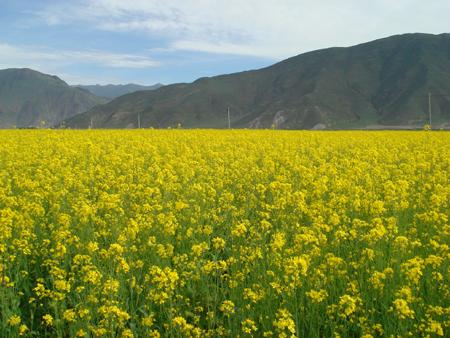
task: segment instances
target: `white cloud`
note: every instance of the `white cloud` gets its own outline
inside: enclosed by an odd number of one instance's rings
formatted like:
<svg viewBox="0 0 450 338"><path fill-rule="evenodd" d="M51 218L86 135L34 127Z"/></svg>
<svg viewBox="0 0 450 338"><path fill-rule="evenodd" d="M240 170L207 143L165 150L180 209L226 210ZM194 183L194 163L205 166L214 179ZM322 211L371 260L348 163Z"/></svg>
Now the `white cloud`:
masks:
<svg viewBox="0 0 450 338"><path fill-rule="evenodd" d="M0 44L0 68L7 68L19 66L23 67L38 68L50 63L62 65L79 64L94 64L114 68L145 68L158 66L159 63L145 56L125 54L118 54L92 50L85 51L55 50L32 46L15 46L8 44Z"/></svg>
<svg viewBox="0 0 450 338"><path fill-rule="evenodd" d="M172 46L172 50L178 50L197 51L209 53L222 54L229 54L249 56L266 56L267 52L262 46L256 45L248 45L228 43L219 42L191 41L183 40L173 42ZM270 54L272 57L279 58L283 57L284 55L283 51L279 50L272 50Z"/></svg>
<svg viewBox="0 0 450 338"><path fill-rule="evenodd" d="M126 54L119 54L109 53L94 51L66 51L59 54L60 58L67 58L71 59L80 63L94 63L102 65L107 67L120 68L145 68L158 66L160 63L153 60L147 57L143 56L134 55Z"/></svg>
<svg viewBox="0 0 450 338"><path fill-rule="evenodd" d="M247 55L278 59L295 55L301 52L335 45L346 46L393 34L417 31L435 33L450 31L450 22L447 17L450 12L450 2L445 0L426 2L415 0L376 0L372 1L348 0L337 1L333 0L312 1L302 0L165 0L135 0L131 3L123 0L77 0L68 5L52 4L37 14L49 24L68 24L76 22L82 22L98 29L123 32L132 31L144 32L165 40L166 44L161 48L202 51L212 53L223 53Z"/></svg>

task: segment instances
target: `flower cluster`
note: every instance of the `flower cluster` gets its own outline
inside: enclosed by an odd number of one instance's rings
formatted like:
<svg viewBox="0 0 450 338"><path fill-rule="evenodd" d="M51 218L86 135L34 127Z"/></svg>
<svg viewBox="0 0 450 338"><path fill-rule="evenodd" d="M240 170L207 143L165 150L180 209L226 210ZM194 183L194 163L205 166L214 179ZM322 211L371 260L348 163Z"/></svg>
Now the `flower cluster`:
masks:
<svg viewBox="0 0 450 338"><path fill-rule="evenodd" d="M450 134L443 132L335 132L164 130L113 131L24 130L0 131L0 336L143 337L215 337L219 336L314 337L449 336L450 154Z"/></svg>

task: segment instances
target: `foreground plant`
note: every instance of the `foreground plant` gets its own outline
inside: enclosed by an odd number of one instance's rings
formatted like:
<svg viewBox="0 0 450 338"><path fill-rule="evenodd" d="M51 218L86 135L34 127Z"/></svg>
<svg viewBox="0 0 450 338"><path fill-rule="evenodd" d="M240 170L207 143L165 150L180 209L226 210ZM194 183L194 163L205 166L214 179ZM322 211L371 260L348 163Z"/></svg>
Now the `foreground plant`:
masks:
<svg viewBox="0 0 450 338"><path fill-rule="evenodd" d="M138 130L133 131L0 131L0 336L103 336L107 337L178 336L205 337L228 336L300 337L357 336L445 336L449 329L449 294L450 134L442 132L327 132Z"/></svg>

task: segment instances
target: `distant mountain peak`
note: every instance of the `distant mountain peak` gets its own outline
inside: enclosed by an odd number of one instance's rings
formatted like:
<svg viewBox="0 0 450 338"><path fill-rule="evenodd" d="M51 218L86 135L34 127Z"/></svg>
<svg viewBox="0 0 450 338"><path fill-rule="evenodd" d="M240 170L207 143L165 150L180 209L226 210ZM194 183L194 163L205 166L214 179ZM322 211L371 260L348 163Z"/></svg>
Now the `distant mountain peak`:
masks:
<svg viewBox="0 0 450 338"><path fill-rule="evenodd" d="M83 112L98 104L107 102L106 100L98 97L90 93L71 87L65 82L56 76L46 74L27 68L13 68L9 69L0 70L0 128L23 127L31 127L41 125L44 121L47 126L57 124L63 120L72 116Z"/></svg>

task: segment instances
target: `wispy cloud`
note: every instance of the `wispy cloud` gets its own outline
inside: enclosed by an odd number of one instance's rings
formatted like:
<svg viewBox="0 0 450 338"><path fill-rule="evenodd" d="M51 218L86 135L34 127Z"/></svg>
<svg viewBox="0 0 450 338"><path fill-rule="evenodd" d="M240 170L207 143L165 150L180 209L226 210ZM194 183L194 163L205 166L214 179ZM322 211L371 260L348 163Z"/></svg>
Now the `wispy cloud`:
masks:
<svg viewBox="0 0 450 338"><path fill-rule="evenodd" d="M194 41L193 41L182 40L174 42L171 46L172 50L178 50L195 51L208 53L221 54L230 54L247 56L251 56L268 57L266 50L262 46L253 44L248 44L248 45L223 42ZM284 54L283 51L273 50L270 54L270 58L274 57L277 58L281 58L285 56L285 52Z"/></svg>
<svg viewBox="0 0 450 338"><path fill-rule="evenodd" d="M333 45L345 46L392 34L415 31L430 32L436 33L450 30L450 24L447 17L450 10L450 3L446 1L436 1L429 3L417 0L401 0L394 2L387 0L377 0L362 4L360 0L349 0L343 1L325 0L315 3L305 0L169 0L163 2L159 0L134 0L132 4L122 0L73 0L70 5L53 3L36 14L50 25L60 25L78 22L83 22L97 29L116 32L144 32L153 36L162 37L165 42L161 48L180 50L192 50L213 53L248 55L277 59L290 56L306 51Z"/></svg>
<svg viewBox="0 0 450 338"><path fill-rule="evenodd" d="M50 63L54 63L62 65L78 64L82 63L100 65L104 67L119 68L145 68L158 66L160 63L148 57L138 55L110 53L102 51L90 50L81 51L75 50L55 50L33 46L17 46L9 44L4 44L0 43L0 67L5 68L18 66L37 67Z"/></svg>
<svg viewBox="0 0 450 338"><path fill-rule="evenodd" d="M120 68L142 68L155 67L160 65L160 62L154 61L154 60L144 56L125 54L119 54L109 53L98 51L63 51L65 52L60 52L59 57L72 59L79 62L95 63L103 65L107 67Z"/></svg>

